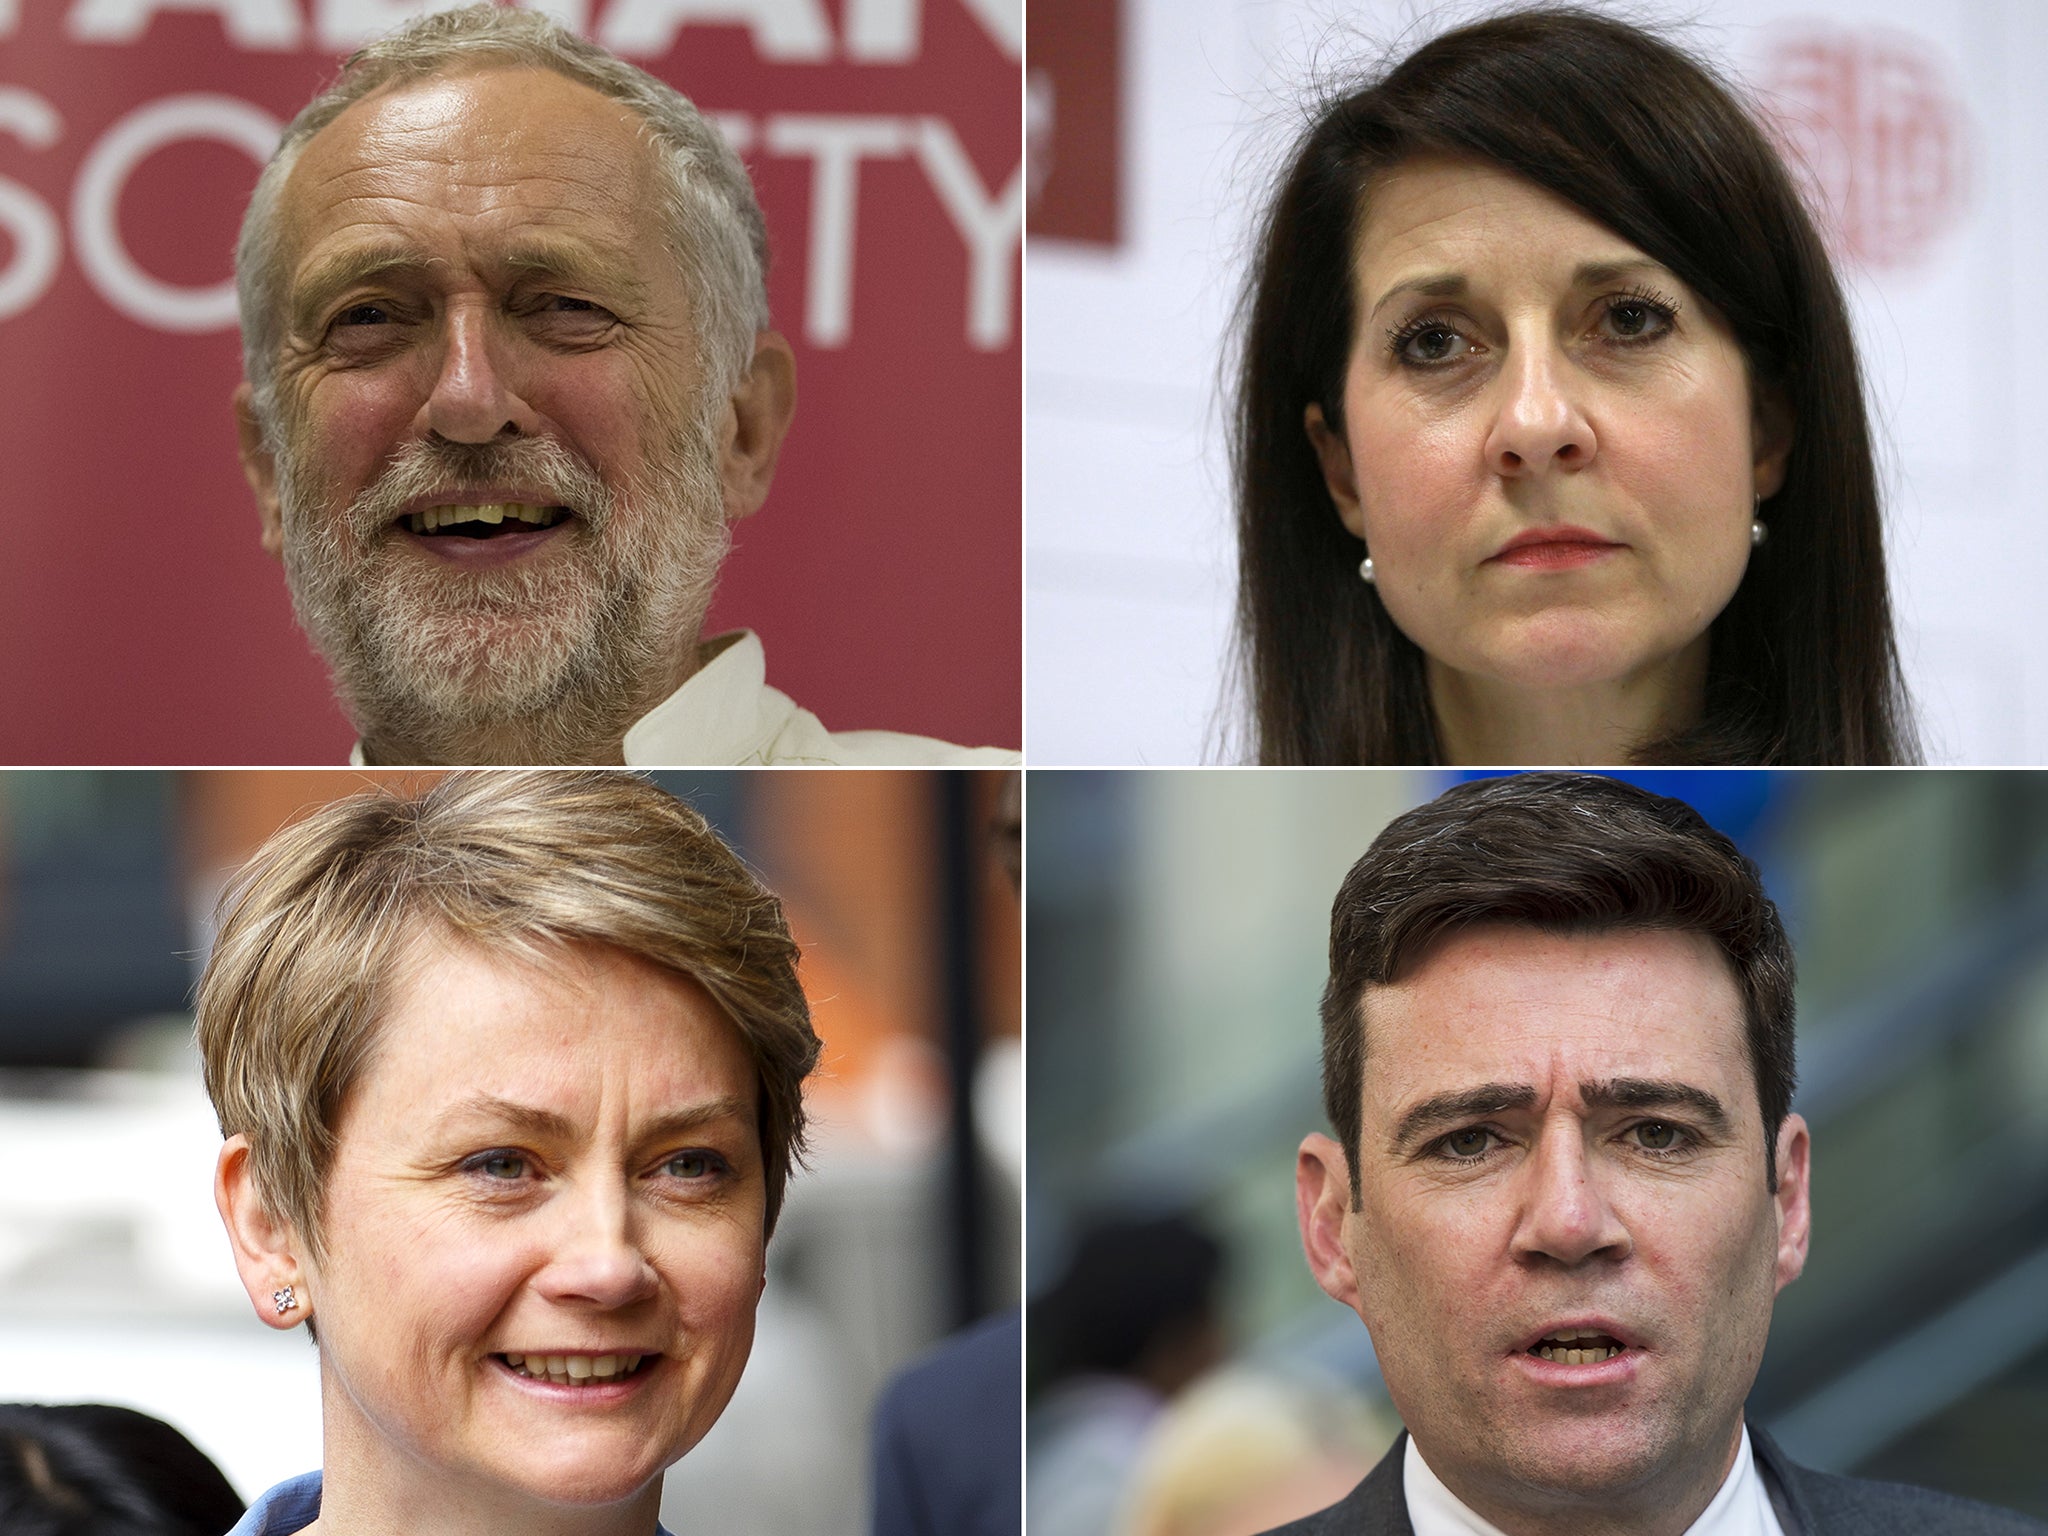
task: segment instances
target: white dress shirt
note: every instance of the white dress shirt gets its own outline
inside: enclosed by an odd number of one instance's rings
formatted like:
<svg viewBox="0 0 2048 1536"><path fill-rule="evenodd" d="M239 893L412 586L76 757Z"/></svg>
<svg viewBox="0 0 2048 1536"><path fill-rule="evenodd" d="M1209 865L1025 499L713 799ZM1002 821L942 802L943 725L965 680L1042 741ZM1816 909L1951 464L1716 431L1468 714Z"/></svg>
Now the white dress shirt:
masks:
<svg viewBox="0 0 2048 1536"><path fill-rule="evenodd" d="M1733 1466L1712 1501L1687 1530L1684 1536L1786 1536L1770 1502L1764 1482L1755 1465L1745 1425ZM1404 1460L1404 1492L1415 1536L1507 1536L1504 1532L1469 1509L1428 1467L1411 1436L1407 1442Z"/></svg>
<svg viewBox="0 0 2048 1536"><path fill-rule="evenodd" d="M682 686L630 728L623 742L625 763L632 766L825 765L910 767L925 766L1011 767L1022 761L1019 752L989 747L964 748L928 737L885 731L828 732L817 716L766 683L765 650L752 631L738 631L705 643L711 657ZM351 765L363 766L360 742L351 754Z"/></svg>

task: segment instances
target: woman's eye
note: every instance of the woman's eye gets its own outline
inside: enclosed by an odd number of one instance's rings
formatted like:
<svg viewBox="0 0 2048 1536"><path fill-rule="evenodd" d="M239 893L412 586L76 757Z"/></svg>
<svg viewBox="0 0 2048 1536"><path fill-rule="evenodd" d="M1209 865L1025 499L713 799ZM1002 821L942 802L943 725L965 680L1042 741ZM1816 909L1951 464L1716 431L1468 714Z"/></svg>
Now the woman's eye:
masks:
<svg viewBox="0 0 2048 1536"><path fill-rule="evenodd" d="M1476 1160L1490 1150L1493 1133L1485 1128L1467 1128L1453 1133L1445 1137L1441 1145L1446 1153L1455 1160Z"/></svg>
<svg viewBox="0 0 2048 1536"><path fill-rule="evenodd" d="M1660 336L1670 327L1673 317L1672 309L1645 299L1623 299L1609 304L1604 318L1609 331L1617 339L1625 341L1644 341Z"/></svg>
<svg viewBox="0 0 2048 1536"><path fill-rule="evenodd" d="M516 1181L527 1172L527 1160L520 1155L509 1153L492 1153L478 1159L473 1166L488 1178L495 1181Z"/></svg>
<svg viewBox="0 0 2048 1536"><path fill-rule="evenodd" d="M1453 361L1466 345L1465 338L1452 327L1438 323L1428 323L1397 335L1395 349L1398 357L1404 362L1430 365Z"/></svg>
<svg viewBox="0 0 2048 1536"><path fill-rule="evenodd" d="M671 1158L665 1166L667 1172L673 1177L693 1181L708 1177L718 1172L722 1162L712 1153L702 1151L689 1151L678 1154Z"/></svg>

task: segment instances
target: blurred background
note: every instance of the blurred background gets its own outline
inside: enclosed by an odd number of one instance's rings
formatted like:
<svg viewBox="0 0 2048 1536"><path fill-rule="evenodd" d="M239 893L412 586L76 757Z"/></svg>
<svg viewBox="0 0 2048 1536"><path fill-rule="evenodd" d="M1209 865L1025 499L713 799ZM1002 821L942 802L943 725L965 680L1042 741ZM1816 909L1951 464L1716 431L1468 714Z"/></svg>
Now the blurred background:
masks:
<svg viewBox="0 0 2048 1536"><path fill-rule="evenodd" d="M1235 575L1220 368L1253 221L1265 201L1313 80L1329 79L1503 5L1499 0L1032 0L1026 41L1028 202L1027 522L1028 714L1033 764L1097 765L1236 761L1223 681ZM1956 315L1958 303L1989 305L1993 338L2038 333L2048 319L2048 235L2035 185L2048 152L2048 6L2004 0L1590 0L1631 20L1657 22L1748 90L1803 174L1849 294L1880 457L1894 613L1931 763L2048 762L2048 657L2035 645L2035 573L2048 551L2023 425L2048 413L2048 375Z"/></svg>
<svg viewBox="0 0 2048 1536"><path fill-rule="evenodd" d="M813 1086L813 1166L794 1180L774 1242L752 1361L724 1419L668 1478L662 1516L676 1536L839 1536L866 1527L868 1407L888 1373L946 1332L1018 1300L1022 1113L1014 805L1010 775L839 771L829 773L670 771L652 777L702 811L787 905L825 1054ZM316 1354L300 1331L277 1334L258 1323L237 1281L210 1192L219 1137L190 1040L189 994L205 959L211 908L231 870L281 825L378 777L418 783L418 773L15 771L0 782L0 1402L111 1402L168 1420L220 1466L244 1499L321 1461Z"/></svg>
<svg viewBox="0 0 2048 1536"><path fill-rule="evenodd" d="M1034 771L1030 776L1028 1217L1030 1528L1034 1536L1245 1536L1336 1501L1399 1432L1362 1324L1314 1285L1297 1238L1291 1170L1303 1134L1328 1128L1320 1110L1318 998L1327 972L1328 908L1344 873L1388 820L1454 782L1442 771L1203 770L1168 773ZM1925 1484L2048 1517L2048 1007L2048 777L2031 773L1726 771L1626 775L1691 803L1757 861L1792 933L1799 961L1799 1110L1814 1128L1814 1240L1805 1276L1782 1293L1749 1412L1796 1460L1824 1470ZM1298 1508L1271 1502L1274 1485L1294 1485Z"/></svg>

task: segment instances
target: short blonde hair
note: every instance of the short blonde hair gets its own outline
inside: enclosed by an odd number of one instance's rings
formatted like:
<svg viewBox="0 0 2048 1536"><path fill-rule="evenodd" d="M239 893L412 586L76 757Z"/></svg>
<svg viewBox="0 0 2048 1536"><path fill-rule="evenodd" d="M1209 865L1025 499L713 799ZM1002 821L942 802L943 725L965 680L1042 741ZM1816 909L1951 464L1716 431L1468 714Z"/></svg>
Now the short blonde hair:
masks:
<svg viewBox="0 0 2048 1536"><path fill-rule="evenodd" d="M332 803L273 836L241 870L220 903L217 937L197 993L197 1035L208 1090L224 1136L248 1135L253 1178L273 1216L292 1222L316 1259L321 1256L322 1194L343 1102L369 1062L397 972L418 935L438 931L492 951L543 962L577 940L612 946L695 979L735 1025L757 1069L768 1232L773 1232L789 1173L805 1152L802 1084L820 1054L783 909L696 811L636 775L602 769L453 772L417 796L377 789Z"/></svg>

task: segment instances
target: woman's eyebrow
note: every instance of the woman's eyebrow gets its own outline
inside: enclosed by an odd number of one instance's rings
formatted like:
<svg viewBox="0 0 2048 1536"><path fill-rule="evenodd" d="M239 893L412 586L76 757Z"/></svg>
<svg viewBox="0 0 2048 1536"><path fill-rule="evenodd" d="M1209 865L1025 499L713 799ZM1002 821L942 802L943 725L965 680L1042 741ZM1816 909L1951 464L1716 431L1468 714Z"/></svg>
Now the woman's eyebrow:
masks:
<svg viewBox="0 0 2048 1536"><path fill-rule="evenodd" d="M577 1139L578 1127L569 1117L549 1109L508 1100L486 1092L476 1093L450 1107L436 1121L442 1129L466 1120L485 1119L538 1139L565 1141ZM666 1112L634 1131L636 1144L645 1144L700 1130L705 1126L732 1117L752 1118L753 1105L741 1095L719 1095Z"/></svg>
<svg viewBox="0 0 2048 1536"><path fill-rule="evenodd" d="M1625 278L1647 275L1659 275L1674 281L1676 277L1662 264L1646 256L1584 263L1576 268L1573 275L1574 287L1599 286Z"/></svg>
<svg viewBox="0 0 2048 1536"><path fill-rule="evenodd" d="M1655 275L1676 282L1675 276L1662 264L1645 255L1580 263L1572 273L1572 285L1577 288L1596 287L1625 278ZM1400 294L1412 292L1428 297L1453 297L1462 295L1469 286L1467 277L1459 272L1445 271L1421 274L1402 280L1384 292L1368 313L1369 318Z"/></svg>
<svg viewBox="0 0 2048 1536"><path fill-rule="evenodd" d="M1386 291L1372 307L1368 315L1376 314L1390 300L1405 292L1415 292L1430 297L1450 297L1462 294L1468 285L1465 275L1456 271L1420 275L1401 281Z"/></svg>

